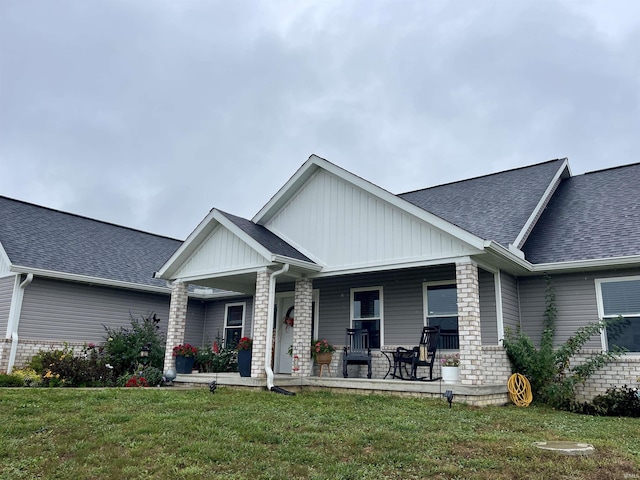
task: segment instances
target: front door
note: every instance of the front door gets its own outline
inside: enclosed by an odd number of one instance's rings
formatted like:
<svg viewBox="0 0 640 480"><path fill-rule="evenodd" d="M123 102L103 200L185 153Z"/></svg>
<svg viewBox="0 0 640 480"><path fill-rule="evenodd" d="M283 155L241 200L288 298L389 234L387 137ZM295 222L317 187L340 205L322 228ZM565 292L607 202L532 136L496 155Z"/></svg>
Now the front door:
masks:
<svg viewBox="0 0 640 480"><path fill-rule="evenodd" d="M274 367L276 373L287 374L291 374L293 361L288 352L293 343L294 321L294 292L277 295L276 319L275 320L276 330L275 363Z"/></svg>

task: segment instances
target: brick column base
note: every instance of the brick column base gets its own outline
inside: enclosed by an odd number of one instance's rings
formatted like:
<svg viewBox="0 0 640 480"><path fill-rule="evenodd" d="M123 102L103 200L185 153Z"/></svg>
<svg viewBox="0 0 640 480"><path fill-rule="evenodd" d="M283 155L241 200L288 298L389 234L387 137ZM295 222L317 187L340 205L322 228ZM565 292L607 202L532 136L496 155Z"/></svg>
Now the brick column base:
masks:
<svg viewBox="0 0 640 480"><path fill-rule="evenodd" d="M301 376L305 377L311 375L311 369L310 346L312 338L312 315L313 289L312 280L303 278L295 281L295 298L294 302L295 318L295 323L293 343L293 352L294 360L297 355L297 366L298 370L295 370L295 361L294 364L293 376Z"/></svg>
<svg viewBox="0 0 640 480"><path fill-rule="evenodd" d="M253 337L251 377L266 378L265 365L266 344L267 332L267 322L270 314L268 306L270 272L266 269L257 273L254 303Z"/></svg>
<svg viewBox="0 0 640 480"><path fill-rule="evenodd" d="M460 366L460 380L462 385L483 385L481 332L480 321L479 293L478 270L477 265L472 262L456 263L456 272L459 334Z"/></svg>
<svg viewBox="0 0 640 480"><path fill-rule="evenodd" d="M172 284L172 290L170 304L166 345L163 371L172 368L175 372L175 362L172 355L173 347L184 342L184 338L186 323L188 296L188 285L177 281Z"/></svg>

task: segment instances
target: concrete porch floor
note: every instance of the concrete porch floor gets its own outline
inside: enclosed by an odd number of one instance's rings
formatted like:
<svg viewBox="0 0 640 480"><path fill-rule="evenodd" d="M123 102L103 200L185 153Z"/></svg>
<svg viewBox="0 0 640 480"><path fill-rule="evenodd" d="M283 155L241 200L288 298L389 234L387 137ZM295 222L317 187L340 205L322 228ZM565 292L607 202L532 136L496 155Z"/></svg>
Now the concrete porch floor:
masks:
<svg viewBox="0 0 640 480"><path fill-rule="evenodd" d="M441 381L428 382L418 381L407 381L396 379L372 379L353 377L346 378L340 377L296 377L289 375L274 375L274 385L298 393L306 391L327 390L345 393L370 394L385 394L406 397L421 397L442 398L445 391L452 390L454 394L454 402L465 403L476 406L497 405L503 405L509 402L507 385L498 385L469 386L458 384L446 384ZM254 378L242 377L237 373L199 373L195 374L179 374L174 383L185 386L208 387L209 383L215 380L219 386L261 389L266 388L266 378Z"/></svg>

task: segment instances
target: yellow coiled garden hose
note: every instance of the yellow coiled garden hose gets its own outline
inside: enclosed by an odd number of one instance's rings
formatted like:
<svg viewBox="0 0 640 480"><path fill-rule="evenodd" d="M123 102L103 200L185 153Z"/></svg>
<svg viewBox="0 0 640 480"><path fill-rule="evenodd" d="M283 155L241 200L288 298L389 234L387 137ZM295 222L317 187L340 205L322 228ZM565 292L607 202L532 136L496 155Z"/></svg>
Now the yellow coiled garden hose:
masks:
<svg viewBox="0 0 640 480"><path fill-rule="evenodd" d="M525 376L517 373L515 373L508 379L508 384L509 396L511 400L516 406L523 407L528 407L532 400L532 395L530 383Z"/></svg>

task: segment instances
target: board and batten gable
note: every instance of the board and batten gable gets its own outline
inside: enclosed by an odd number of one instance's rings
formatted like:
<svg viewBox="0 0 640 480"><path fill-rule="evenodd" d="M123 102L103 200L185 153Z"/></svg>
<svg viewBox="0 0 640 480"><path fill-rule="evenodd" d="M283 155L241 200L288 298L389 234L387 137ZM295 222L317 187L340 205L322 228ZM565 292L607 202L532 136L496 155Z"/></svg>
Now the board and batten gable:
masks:
<svg viewBox="0 0 640 480"><path fill-rule="evenodd" d="M4 338L6 332L11 305L15 280L15 275L10 275L12 276L0 277L0 335Z"/></svg>
<svg viewBox="0 0 640 480"><path fill-rule="evenodd" d="M35 340L82 341L99 343L105 341L105 325L111 328L130 327L131 315L135 317L146 316L153 312L161 319L160 327L165 333L167 328L170 298L169 294L165 295L48 279L36 278L25 290L19 326L20 340Z"/></svg>
<svg viewBox="0 0 640 480"><path fill-rule="evenodd" d="M10 269L10 265L9 260L1 244L0 245L0 277L4 277L10 275L11 275Z"/></svg>
<svg viewBox="0 0 640 480"><path fill-rule="evenodd" d="M197 277L201 275L210 276L219 273L265 266L269 264L267 260L237 236L222 226L218 225L191 256L187 259L179 270L172 276L179 278Z"/></svg>
<svg viewBox="0 0 640 480"><path fill-rule="evenodd" d="M325 265L325 272L361 266L428 260L476 253L475 249L461 240L359 187L323 169L319 169L264 226L286 240L307 255Z"/></svg>

